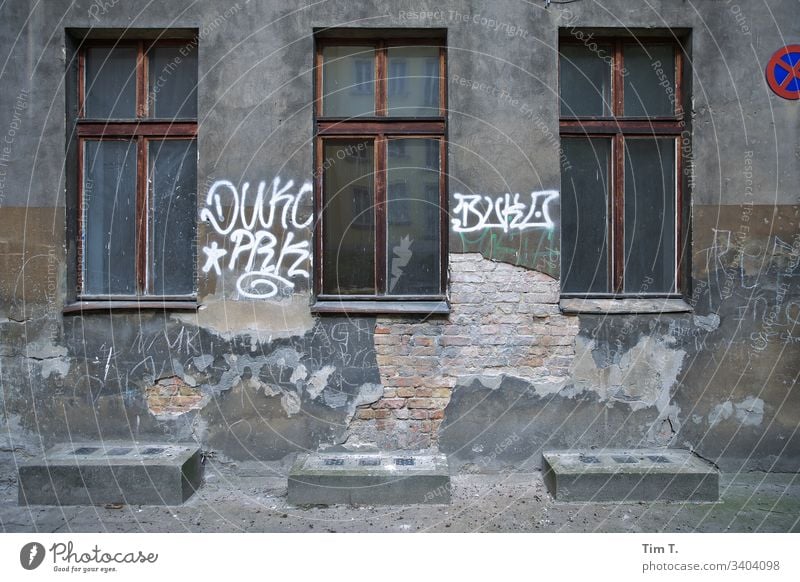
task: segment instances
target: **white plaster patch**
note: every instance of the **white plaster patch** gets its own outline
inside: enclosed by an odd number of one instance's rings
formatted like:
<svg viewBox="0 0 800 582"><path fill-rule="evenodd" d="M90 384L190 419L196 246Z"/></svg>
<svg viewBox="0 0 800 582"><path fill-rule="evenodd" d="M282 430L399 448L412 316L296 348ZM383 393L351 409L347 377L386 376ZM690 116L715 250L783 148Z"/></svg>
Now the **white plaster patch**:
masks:
<svg viewBox="0 0 800 582"><path fill-rule="evenodd" d="M745 398L742 402L734 404L736 418L745 426L757 426L762 425L764 413L764 402L761 398L751 397Z"/></svg>
<svg viewBox="0 0 800 582"><path fill-rule="evenodd" d="M717 313L712 313L706 316L693 315L693 321L696 326L708 332L716 330L720 324L720 317Z"/></svg>
<svg viewBox="0 0 800 582"><path fill-rule="evenodd" d="M308 375L308 372L306 368L303 364L299 364L293 371L289 381L295 384L302 381L305 381Z"/></svg>
<svg viewBox="0 0 800 582"><path fill-rule="evenodd" d="M288 417L299 412L301 408L301 401L300 397L297 393L289 391L285 391L281 398L281 404Z"/></svg>
<svg viewBox="0 0 800 582"><path fill-rule="evenodd" d="M328 365L313 373L307 384L306 389L311 399L316 399L322 392L327 385L330 377L335 371L335 367L331 365Z"/></svg>
<svg viewBox="0 0 800 582"><path fill-rule="evenodd" d="M733 413L733 402L727 401L723 403L715 405L708 416L709 425L714 426L718 423L731 417Z"/></svg>
<svg viewBox="0 0 800 582"><path fill-rule="evenodd" d="M62 377L66 376L69 371L70 365L69 361L58 358L49 358L40 362L40 367L43 380L44 379L48 379L54 373Z"/></svg>

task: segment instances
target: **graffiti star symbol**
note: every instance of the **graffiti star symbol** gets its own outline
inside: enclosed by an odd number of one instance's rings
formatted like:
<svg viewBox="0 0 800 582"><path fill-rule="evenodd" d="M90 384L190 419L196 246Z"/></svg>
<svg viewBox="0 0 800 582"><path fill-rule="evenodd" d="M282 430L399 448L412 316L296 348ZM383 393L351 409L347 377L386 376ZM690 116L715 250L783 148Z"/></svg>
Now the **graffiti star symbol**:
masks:
<svg viewBox="0 0 800 582"><path fill-rule="evenodd" d="M219 260L226 255L228 251L226 249L218 247L218 242L212 242L210 247L204 247L203 251L207 256L206 264L202 268L203 273L208 273L211 269L213 267L217 275L221 275L221 269L219 264Z"/></svg>

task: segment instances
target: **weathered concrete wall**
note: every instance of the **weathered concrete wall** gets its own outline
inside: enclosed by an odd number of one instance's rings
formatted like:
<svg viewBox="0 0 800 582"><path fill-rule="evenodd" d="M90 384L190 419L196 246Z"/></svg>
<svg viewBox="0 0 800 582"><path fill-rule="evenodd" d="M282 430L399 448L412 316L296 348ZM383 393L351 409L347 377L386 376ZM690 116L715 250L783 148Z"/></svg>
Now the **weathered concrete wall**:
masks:
<svg viewBox="0 0 800 582"><path fill-rule="evenodd" d="M774 96L764 82L764 65L779 45L800 41L795 1L740 3L726 0L658 1L637 5L617 0L544 7L544 2L327 2L309 7L241 0L225 7L206 0L164 3L83 1L7 2L0 10L0 377L0 447L35 448L74 437L194 439L230 457L275 459L300 450L334 446L439 447L455 460L484 468L537 462L541 448L601 445L689 446L723 466L795 471L800 467L798 370L800 303L799 115L796 104ZM332 26L443 28L447 30L451 278L451 315L425 321L387 317L319 317L310 312L313 29ZM557 43L559 28L569 34L601 28L679 29L691 46L692 102L687 117L686 168L691 208L689 314L564 316L558 312L560 155L558 146ZM74 283L67 267L74 257L67 236L71 168L66 160L68 86L64 73L73 65L69 31L91 27L118 29L194 28L199 40L198 287L201 308L195 313L139 311L83 314L61 314ZM523 230L478 222L466 210L476 194L505 203L506 192L541 214ZM275 285L258 281L244 241L271 236L275 239ZM268 203L258 204L259 190L267 201L278 196L271 223Z"/></svg>

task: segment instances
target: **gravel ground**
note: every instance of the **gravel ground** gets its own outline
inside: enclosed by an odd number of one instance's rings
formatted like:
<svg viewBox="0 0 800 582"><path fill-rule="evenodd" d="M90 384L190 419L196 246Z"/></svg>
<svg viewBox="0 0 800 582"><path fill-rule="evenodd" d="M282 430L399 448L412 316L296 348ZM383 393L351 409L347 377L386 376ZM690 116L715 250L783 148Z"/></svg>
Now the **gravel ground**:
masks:
<svg viewBox="0 0 800 582"><path fill-rule="evenodd" d="M452 479L453 502L449 505L375 506L324 506L300 507L289 505L286 499L286 476L289 465L253 462L225 463L219 460L207 460L204 485L186 504L176 507L136 506L106 507L76 506L70 507L18 506L16 474L12 458L0 459L0 530L7 532L414 532L727 532L800 532L800 475L755 473L723 474L721 482L722 502L697 504L674 503L556 503L547 492L539 473L457 474Z"/></svg>

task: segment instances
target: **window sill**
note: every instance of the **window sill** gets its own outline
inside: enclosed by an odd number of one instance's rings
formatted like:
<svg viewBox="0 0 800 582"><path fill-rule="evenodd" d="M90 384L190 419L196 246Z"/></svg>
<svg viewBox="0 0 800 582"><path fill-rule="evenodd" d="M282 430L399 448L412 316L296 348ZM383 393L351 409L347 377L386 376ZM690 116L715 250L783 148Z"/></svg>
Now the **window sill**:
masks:
<svg viewBox="0 0 800 582"><path fill-rule="evenodd" d="M153 310L171 310L196 311L199 306L199 302L190 300L184 301L142 300L105 300L103 301L80 301L64 305L62 313L66 314L75 313L81 313L89 311L103 311L136 310L148 309Z"/></svg>
<svg viewBox="0 0 800 582"><path fill-rule="evenodd" d="M380 301L370 300L354 301L350 300L344 301L326 300L317 302L311 306L312 313L321 314L402 314L427 315L450 314L450 308L447 302L442 300L426 301Z"/></svg>
<svg viewBox="0 0 800 582"><path fill-rule="evenodd" d="M625 298L621 299L589 298L573 298L569 299L560 299L559 306L563 314L651 314L692 312L693 308L682 299L668 298Z"/></svg>

